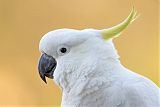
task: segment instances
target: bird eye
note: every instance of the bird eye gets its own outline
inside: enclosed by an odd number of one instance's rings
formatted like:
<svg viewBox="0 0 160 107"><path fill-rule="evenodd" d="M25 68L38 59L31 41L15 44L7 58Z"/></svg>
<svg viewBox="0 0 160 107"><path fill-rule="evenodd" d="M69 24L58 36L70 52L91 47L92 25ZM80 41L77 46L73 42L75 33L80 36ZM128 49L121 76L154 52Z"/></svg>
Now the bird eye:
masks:
<svg viewBox="0 0 160 107"><path fill-rule="evenodd" d="M61 53L63 53L67 52L67 49L66 48L62 48L60 49Z"/></svg>
<svg viewBox="0 0 160 107"><path fill-rule="evenodd" d="M60 46L62 47L59 47L58 51L57 51L59 55L63 55L69 52L69 48L65 46Z"/></svg>

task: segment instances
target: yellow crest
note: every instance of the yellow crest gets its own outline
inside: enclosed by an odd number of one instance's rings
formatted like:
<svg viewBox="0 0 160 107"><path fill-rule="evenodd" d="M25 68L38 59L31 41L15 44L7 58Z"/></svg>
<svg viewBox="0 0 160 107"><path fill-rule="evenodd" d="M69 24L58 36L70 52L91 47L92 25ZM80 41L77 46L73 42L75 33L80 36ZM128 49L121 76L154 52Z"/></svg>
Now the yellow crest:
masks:
<svg viewBox="0 0 160 107"><path fill-rule="evenodd" d="M106 40L113 38L118 37L125 28L134 21L137 17L137 13L134 8L135 7L133 7L131 12L127 18L125 20L119 24L113 27L107 29L103 29L101 32L103 38Z"/></svg>

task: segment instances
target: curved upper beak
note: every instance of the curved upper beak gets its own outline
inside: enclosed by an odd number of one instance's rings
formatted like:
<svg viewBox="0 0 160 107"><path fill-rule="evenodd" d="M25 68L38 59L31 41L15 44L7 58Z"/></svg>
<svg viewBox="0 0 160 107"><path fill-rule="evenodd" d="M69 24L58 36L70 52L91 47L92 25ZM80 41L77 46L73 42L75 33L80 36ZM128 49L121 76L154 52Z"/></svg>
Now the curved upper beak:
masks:
<svg viewBox="0 0 160 107"><path fill-rule="evenodd" d="M57 64L56 60L51 56L50 56L46 54L42 54L42 56L40 58L38 68L41 79L46 83L47 83L46 80L45 76L49 78L53 79L53 74Z"/></svg>

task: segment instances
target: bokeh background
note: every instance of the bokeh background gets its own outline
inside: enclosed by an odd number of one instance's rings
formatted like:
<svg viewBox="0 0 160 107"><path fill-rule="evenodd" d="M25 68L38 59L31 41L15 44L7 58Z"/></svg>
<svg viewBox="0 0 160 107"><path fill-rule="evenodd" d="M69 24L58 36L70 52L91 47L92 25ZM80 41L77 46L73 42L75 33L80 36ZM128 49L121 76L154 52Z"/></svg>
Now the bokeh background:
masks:
<svg viewBox="0 0 160 107"><path fill-rule="evenodd" d="M120 37L115 39L114 42L119 53L121 62L127 67L132 70L151 79L158 85L159 76L160 76L158 67L159 68L160 64L158 62L159 57L158 51L160 48L158 48L158 32L160 31L158 28L159 22L158 11L158 7L160 3L158 0L0 0L0 107L11 106L11 107L16 106L22 107L25 106L33 106L37 107L42 106L46 107L49 106L56 107L60 107L61 97L61 93L59 89L52 80L48 80L47 86L40 78L38 73L37 68L38 61L40 54L38 49L39 41L43 35L49 31L60 28L72 28L76 29L93 28L101 29L110 27L117 24L127 17L131 9L132 5L134 5L140 15L140 17L131 25L126 29Z"/></svg>

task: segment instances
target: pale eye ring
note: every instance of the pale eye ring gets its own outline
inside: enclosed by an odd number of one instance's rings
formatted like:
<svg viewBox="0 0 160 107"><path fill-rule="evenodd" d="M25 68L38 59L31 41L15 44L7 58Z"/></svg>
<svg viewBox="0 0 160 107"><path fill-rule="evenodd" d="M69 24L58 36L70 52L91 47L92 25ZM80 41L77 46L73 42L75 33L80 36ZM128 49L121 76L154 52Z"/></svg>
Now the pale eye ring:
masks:
<svg viewBox="0 0 160 107"><path fill-rule="evenodd" d="M63 55L69 52L69 48L66 46L62 46L58 48L57 53L62 56Z"/></svg>

